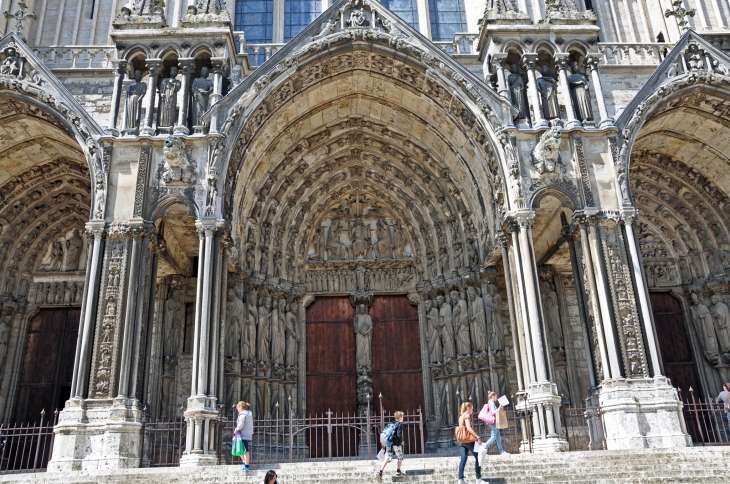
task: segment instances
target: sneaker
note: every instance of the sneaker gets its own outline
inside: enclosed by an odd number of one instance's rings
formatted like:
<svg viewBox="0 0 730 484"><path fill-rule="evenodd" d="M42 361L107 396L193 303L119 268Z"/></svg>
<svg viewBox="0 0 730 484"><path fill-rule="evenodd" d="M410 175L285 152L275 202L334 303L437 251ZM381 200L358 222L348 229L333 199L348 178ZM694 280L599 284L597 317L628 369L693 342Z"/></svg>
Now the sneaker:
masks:
<svg viewBox="0 0 730 484"><path fill-rule="evenodd" d="M510 452L504 451L502 451L500 454L501 457L506 457L511 454L508 453Z"/></svg>
<svg viewBox="0 0 730 484"><path fill-rule="evenodd" d="M400 477L405 476L405 472L402 472L399 468L396 473L396 477Z"/></svg>
<svg viewBox="0 0 730 484"><path fill-rule="evenodd" d="M466 484L465 480L463 479L459 479L458 482L458 484Z"/></svg>
<svg viewBox="0 0 730 484"><path fill-rule="evenodd" d="M476 480L476 484L489 484L488 481L484 481L480 478L477 478Z"/></svg>
<svg viewBox="0 0 730 484"><path fill-rule="evenodd" d="M242 465L240 468L240 470L244 471L248 471L249 469L246 465Z"/></svg>
<svg viewBox="0 0 730 484"><path fill-rule="evenodd" d="M383 473L382 475L382 470L376 472L376 481L380 483L381 481L382 483L382 479Z"/></svg>

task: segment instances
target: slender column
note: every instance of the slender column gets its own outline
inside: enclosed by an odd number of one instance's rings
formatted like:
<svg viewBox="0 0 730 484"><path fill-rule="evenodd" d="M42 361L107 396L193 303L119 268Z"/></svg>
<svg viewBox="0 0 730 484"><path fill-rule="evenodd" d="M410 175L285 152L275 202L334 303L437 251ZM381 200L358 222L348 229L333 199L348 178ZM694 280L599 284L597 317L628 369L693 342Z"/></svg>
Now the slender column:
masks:
<svg viewBox="0 0 730 484"><path fill-rule="evenodd" d="M647 294L646 287L647 287L641 265L640 254L636 242L636 236L633 224L633 217L629 218L625 217L624 222L631 261L631 267L636 285L636 292L638 296L642 322L645 334L647 347L653 372L653 376L661 376L662 372L661 367L653 322L653 316Z"/></svg>
<svg viewBox="0 0 730 484"><path fill-rule="evenodd" d="M525 376L528 378L528 384L537 380L535 372L534 355L530 335L530 331L529 318L527 308L527 302L525 298L524 284L524 279L519 277L523 273L522 264L524 258L519 252L518 227L515 223L512 228L512 245L514 258L515 272L518 275L518 280L515 282L520 285L519 295L520 299L525 339L525 352L527 357L528 367L528 371Z"/></svg>
<svg viewBox="0 0 730 484"><path fill-rule="evenodd" d="M537 58L537 54L525 54L523 57L523 66L527 72L528 80L527 90L533 105L533 127L548 127L548 124L543 116L541 99L537 89L535 70Z"/></svg>
<svg viewBox="0 0 730 484"><path fill-rule="evenodd" d="M567 122L566 125L567 128L578 126L581 124L576 118L572 99L568 82L567 68L569 59L568 55L562 54L554 56L555 63L558 67L558 72L560 84L560 89L566 109Z"/></svg>
<svg viewBox="0 0 730 484"><path fill-rule="evenodd" d="M419 32L427 38L431 40L431 24L430 19L429 4L428 0L417 0L418 17L419 27Z"/></svg>
<svg viewBox="0 0 730 484"><path fill-rule="evenodd" d="M720 30L724 30L727 28L727 24L723 21L722 11L718 0L712 0L712 6L715 14L715 18L717 23L714 27Z"/></svg>
<svg viewBox="0 0 730 484"><path fill-rule="evenodd" d="M514 341L515 358L517 381L519 390L525 389L524 382L522 364L522 357L519 345L518 331L516 321L514 307L514 301L512 291L512 279L510 271L509 257L506 239L503 238L501 246L502 250L502 257L505 276L505 283L510 316L510 325Z"/></svg>
<svg viewBox="0 0 730 484"><path fill-rule="evenodd" d="M113 61L114 67L114 80L109 119L109 130L115 134L118 134L117 125L117 120L119 112L119 107L122 90L123 81L126 67L126 60Z"/></svg>
<svg viewBox="0 0 730 484"><path fill-rule="evenodd" d="M603 126L612 124L612 120L608 116L607 110L599 73L598 66L600 59L599 55L591 55L586 60L586 65L590 73L593 86L593 90L595 95L599 110L600 118L599 126Z"/></svg>
<svg viewBox="0 0 730 484"><path fill-rule="evenodd" d="M89 222L86 228L94 234L91 261L87 275L87 290L82 323L83 329L78 347L79 349L77 359L74 366L74 372L71 393L71 398L84 398L87 390L89 372L91 361L91 352L93 344L96 298L99 291L99 283L101 268L101 257L103 241L103 230L105 222Z"/></svg>
<svg viewBox="0 0 730 484"><path fill-rule="evenodd" d="M610 369L611 378L620 378L621 374L617 344L613 330L613 320L609 303L609 296L608 289L606 285L607 277L601 254L601 246L599 237L595 223L595 219L589 222L589 242L593 258L593 262L596 273L596 289L601 309L607 353Z"/></svg>
<svg viewBox="0 0 730 484"><path fill-rule="evenodd" d="M213 67L214 78L213 81L213 91L210 97L210 105L213 109L210 123L209 132L213 133L218 131L217 129L218 119L217 115L218 107L215 105L222 96L222 82L225 69L226 58L212 58L211 60Z"/></svg>
<svg viewBox="0 0 730 484"><path fill-rule="evenodd" d="M139 270L141 255L141 231L138 229L133 230L132 241L132 247L130 261L130 270L126 293L126 304L122 345L122 353L120 363L120 369L118 398L124 398L129 397L130 369L132 358L132 349L134 345L134 329L136 325L136 310Z"/></svg>
<svg viewBox="0 0 730 484"><path fill-rule="evenodd" d="M196 302L195 306L194 341L192 365L191 397L198 395L197 376L199 369L199 360L195 356L200 354L200 340L198 336L200 333L201 307L202 293L202 284L205 256L205 234L203 230L198 229L199 235L199 253L197 279Z"/></svg>
<svg viewBox="0 0 730 484"><path fill-rule="evenodd" d="M511 99L504 72L504 68L507 58L506 54L495 54L492 59L492 65L495 70L497 76L498 90L499 95L503 97L511 102Z"/></svg>
<svg viewBox="0 0 730 484"><path fill-rule="evenodd" d="M223 277L221 272L226 268L222 264L224 258L221 252L221 241L219 235L214 238L214 259L215 274L213 279L214 283L212 289L211 302L213 300L211 333L209 379L209 396L215 396L216 394L220 344L219 337L220 336L221 310L223 289L221 286Z"/></svg>
<svg viewBox="0 0 730 484"><path fill-rule="evenodd" d="M153 130L155 106L157 98L157 83L159 71L162 61L161 59L147 59L146 64L149 71L148 88L148 94L146 102L146 111L142 127L140 131L140 135L145 135L154 136L154 128Z"/></svg>
<svg viewBox="0 0 730 484"><path fill-rule="evenodd" d="M203 271L202 292L201 290L202 300L197 302L201 306L200 325L200 332L196 334L200 341L200 352L196 355L199 360L198 366L197 385L198 395L206 395L208 388L208 358L209 352L211 304L212 278L213 264L214 233L215 229L211 227L205 227L205 249Z"/></svg>
<svg viewBox="0 0 730 484"><path fill-rule="evenodd" d="M194 59L190 58L180 58L178 61L179 68L182 74L181 85L182 98L179 110L179 117L178 122L174 129L174 134L181 134L185 135L189 134L189 130L187 124L190 100L190 89L191 85L190 81L192 73Z"/></svg>

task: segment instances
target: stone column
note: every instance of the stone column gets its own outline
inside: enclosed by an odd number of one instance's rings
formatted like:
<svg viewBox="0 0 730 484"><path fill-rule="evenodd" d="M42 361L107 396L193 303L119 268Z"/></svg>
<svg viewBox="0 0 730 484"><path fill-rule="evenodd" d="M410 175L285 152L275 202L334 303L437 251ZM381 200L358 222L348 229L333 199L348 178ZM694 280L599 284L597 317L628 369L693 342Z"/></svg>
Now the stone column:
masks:
<svg viewBox="0 0 730 484"><path fill-rule="evenodd" d="M154 136L154 128L153 130L155 107L156 101L158 97L157 88L157 83L159 71L162 63L162 59L146 59L146 66L149 72L148 87L146 103L146 110L140 131L140 135Z"/></svg>
<svg viewBox="0 0 730 484"><path fill-rule="evenodd" d="M495 70L497 77L498 91L499 95L503 97L511 102L511 99L504 72L504 68L507 58L507 54L495 54L492 58L492 66Z"/></svg>
<svg viewBox="0 0 730 484"><path fill-rule="evenodd" d="M194 64L194 58L179 58L178 63L179 69L182 75L180 92L182 92L182 99L180 100L179 117L177 124L174 128L174 134L180 134L185 135L189 134L189 130L187 124L189 110L190 100L191 77Z"/></svg>
<svg viewBox="0 0 730 484"><path fill-rule="evenodd" d="M559 54L554 57L555 64L558 66L559 81L561 94L566 108L566 113L567 119L566 128L570 128L582 125L576 118L572 98L568 81L567 67L568 67L569 58L567 54Z"/></svg>
<svg viewBox="0 0 730 484"><path fill-rule="evenodd" d="M212 108L212 113L209 130L210 133L214 133L218 131L217 126L218 123L217 114L218 109L216 104L222 96L222 82L225 71L226 63L226 58L218 58L220 57L211 59L214 77L213 82L213 91L210 97L210 105Z"/></svg>
<svg viewBox="0 0 730 484"><path fill-rule="evenodd" d="M598 69L598 65L601 57L597 54L587 57L586 62L586 66L590 73L593 89L596 99L598 105L600 118L599 127L603 127L612 124L613 120L609 118L607 110Z"/></svg>
<svg viewBox="0 0 730 484"><path fill-rule="evenodd" d="M117 128L117 120L119 113L119 105L122 93L122 88L126 65L126 60L113 61L114 69L114 80L109 119L109 126L108 131L118 137L119 131Z"/></svg>
<svg viewBox="0 0 730 484"><path fill-rule="evenodd" d="M537 54L525 54L522 59L523 61L523 66L527 73L528 79L528 83L527 87L530 100L533 106L533 127L538 128L546 128L550 125L543 117L541 100L537 88L537 84L535 70L537 58Z"/></svg>

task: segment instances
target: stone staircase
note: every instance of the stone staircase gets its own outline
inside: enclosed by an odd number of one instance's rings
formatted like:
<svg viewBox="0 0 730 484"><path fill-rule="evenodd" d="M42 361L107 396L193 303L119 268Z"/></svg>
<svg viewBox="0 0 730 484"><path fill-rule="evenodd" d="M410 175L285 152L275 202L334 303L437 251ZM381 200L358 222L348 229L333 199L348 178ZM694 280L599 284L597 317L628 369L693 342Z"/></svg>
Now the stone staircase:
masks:
<svg viewBox="0 0 730 484"><path fill-rule="evenodd" d="M489 456L482 470L482 478L491 484L558 483L605 483L610 484L627 483L692 483L727 482L730 477L730 447L665 450L575 452L556 454L534 454L510 455L505 457ZM376 461L343 461L270 465L258 467L249 472L240 471L239 466L224 466L201 468L174 468L134 469L110 472L51 474L47 473L0 476L0 482L27 483L119 484L124 483L175 484L204 483L241 483L262 484L265 471L271 468L276 469L280 484L330 484L375 482ZM455 457L406 458L402 468L406 471L406 477L394 478L396 464L391 462L385 472L383 482L434 484L455 484L459 459ZM466 483L474 483L474 459L470 456L466 471Z"/></svg>

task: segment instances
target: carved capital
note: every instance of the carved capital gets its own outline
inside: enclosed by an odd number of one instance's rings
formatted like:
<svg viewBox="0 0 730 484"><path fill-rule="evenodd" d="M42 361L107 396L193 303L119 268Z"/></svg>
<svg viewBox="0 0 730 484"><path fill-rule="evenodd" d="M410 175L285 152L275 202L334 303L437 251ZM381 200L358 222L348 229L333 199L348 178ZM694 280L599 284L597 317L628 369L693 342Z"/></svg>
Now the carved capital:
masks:
<svg viewBox="0 0 730 484"><path fill-rule="evenodd" d="M568 68L569 64L569 54L557 54L555 55L554 56L554 60L556 67L557 65L560 70L565 70Z"/></svg>
<svg viewBox="0 0 730 484"><path fill-rule="evenodd" d="M151 73L156 73L160 68L162 64L162 59L151 58L146 60L146 65L147 69L149 69Z"/></svg>
<svg viewBox="0 0 730 484"><path fill-rule="evenodd" d="M492 57L491 61L491 65L496 68L504 68L507 60L507 54L496 54Z"/></svg>
<svg viewBox="0 0 730 484"><path fill-rule="evenodd" d="M597 70L598 68L599 63L601 59L601 56L596 54L592 54L586 58L585 63L586 67L591 71L595 69Z"/></svg>
<svg viewBox="0 0 730 484"><path fill-rule="evenodd" d="M107 230L108 237L112 239L117 239L124 238L128 236L130 232L130 227L129 223L125 222L111 222Z"/></svg>
<svg viewBox="0 0 730 484"><path fill-rule="evenodd" d="M524 54L522 58L523 67L527 70L533 70L535 69L538 57L537 54Z"/></svg>
<svg viewBox="0 0 730 484"><path fill-rule="evenodd" d="M365 304L369 307L373 304L374 296L372 291L358 290L350 295L351 304L355 307L361 304Z"/></svg>

